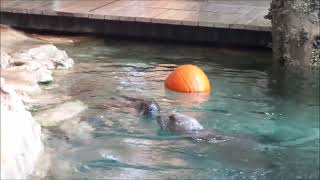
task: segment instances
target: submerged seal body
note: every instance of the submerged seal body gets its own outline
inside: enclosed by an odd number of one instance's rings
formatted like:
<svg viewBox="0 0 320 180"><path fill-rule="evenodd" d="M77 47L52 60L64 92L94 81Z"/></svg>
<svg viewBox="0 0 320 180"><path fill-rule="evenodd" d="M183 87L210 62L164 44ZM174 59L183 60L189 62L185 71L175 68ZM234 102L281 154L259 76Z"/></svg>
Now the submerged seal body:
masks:
<svg viewBox="0 0 320 180"><path fill-rule="evenodd" d="M160 116L156 117L157 122L162 130L165 130L171 133L179 135L197 140L208 140L206 141L215 140L227 140L228 138L220 133L213 131L208 130L203 127L196 119L186 115L179 113L173 113L166 117Z"/></svg>
<svg viewBox="0 0 320 180"><path fill-rule="evenodd" d="M153 99L148 99L132 97L125 96L122 96L118 97L114 97L110 98L110 101L102 105L96 105L95 108L100 109L109 109L109 110L114 112L118 112L141 115L148 118L152 118L154 119L158 116L160 115L160 107L158 103Z"/></svg>
<svg viewBox="0 0 320 180"><path fill-rule="evenodd" d="M260 145L252 139L245 139L238 136L228 136L220 132L213 130L209 130L203 127L196 119L186 115L179 113L173 113L168 116L163 116L165 117L158 116L156 120L159 125L161 129L180 136L184 138L189 138L194 140L200 143L199 149L209 156L205 156L206 159L211 158L215 160L219 159L220 160L229 163L233 165L238 165L241 167L257 168L258 167L265 167L269 168L274 166L271 159L263 152L256 148ZM201 144L202 141L205 144Z"/></svg>
<svg viewBox="0 0 320 180"><path fill-rule="evenodd" d="M133 108L139 113L143 115L144 117L155 118L160 115L160 107L158 103L153 99L136 98L134 97L122 96L125 100L130 102L132 103L127 104L129 108L130 107Z"/></svg>

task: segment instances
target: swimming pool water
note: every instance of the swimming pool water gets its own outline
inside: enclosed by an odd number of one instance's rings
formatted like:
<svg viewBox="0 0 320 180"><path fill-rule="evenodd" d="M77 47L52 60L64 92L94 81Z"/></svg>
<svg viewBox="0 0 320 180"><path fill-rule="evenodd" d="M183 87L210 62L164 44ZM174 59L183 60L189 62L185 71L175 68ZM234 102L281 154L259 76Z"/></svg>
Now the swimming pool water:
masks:
<svg viewBox="0 0 320 180"><path fill-rule="evenodd" d="M76 62L74 69L55 83L60 85L49 90L70 96L87 104L89 108L78 117L84 122L88 123L92 129L86 137L78 136L70 137L70 140L58 139L47 141L50 147L64 146L57 158L69 165L64 172L51 174L58 179L64 173L74 179L319 179L319 74L317 70L311 70L306 73L281 71L276 71L272 68L270 51L200 46L163 43L128 41L113 39L85 41L74 45L61 45ZM127 111L125 107L117 111L101 108L103 104L111 102L110 98L122 96L121 95L146 98L153 98L160 104L163 114L174 111L187 114L198 119L202 125L211 130L218 130L230 136L239 137L239 142L232 144L197 142L177 137L161 132L156 122L136 115ZM212 90L209 96L193 94L179 94L165 89L163 83L167 75L180 64L195 64L202 68L207 74L210 80Z"/></svg>

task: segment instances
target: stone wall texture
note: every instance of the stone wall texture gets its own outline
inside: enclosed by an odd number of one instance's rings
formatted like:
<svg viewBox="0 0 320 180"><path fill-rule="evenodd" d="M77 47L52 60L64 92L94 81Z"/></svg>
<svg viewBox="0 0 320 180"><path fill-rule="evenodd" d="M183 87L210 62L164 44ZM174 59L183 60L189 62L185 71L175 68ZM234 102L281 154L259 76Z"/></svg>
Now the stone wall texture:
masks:
<svg viewBox="0 0 320 180"><path fill-rule="evenodd" d="M272 35L274 59L275 59L276 63L289 66L299 66L320 67L320 19L319 21L320 15L319 11L320 7L320 1L316 0L272 0L270 10L270 14L266 17L272 20Z"/></svg>

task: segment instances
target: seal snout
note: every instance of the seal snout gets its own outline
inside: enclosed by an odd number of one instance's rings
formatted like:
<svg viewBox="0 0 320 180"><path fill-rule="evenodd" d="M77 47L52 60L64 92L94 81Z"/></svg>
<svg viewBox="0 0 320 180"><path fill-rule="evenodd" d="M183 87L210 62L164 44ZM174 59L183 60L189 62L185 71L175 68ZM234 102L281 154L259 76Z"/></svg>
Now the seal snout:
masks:
<svg viewBox="0 0 320 180"><path fill-rule="evenodd" d="M160 111L160 107L156 101L152 100L147 100L149 101L144 101L141 103L140 110L142 111L143 115L147 117L156 118L158 115L159 117Z"/></svg>

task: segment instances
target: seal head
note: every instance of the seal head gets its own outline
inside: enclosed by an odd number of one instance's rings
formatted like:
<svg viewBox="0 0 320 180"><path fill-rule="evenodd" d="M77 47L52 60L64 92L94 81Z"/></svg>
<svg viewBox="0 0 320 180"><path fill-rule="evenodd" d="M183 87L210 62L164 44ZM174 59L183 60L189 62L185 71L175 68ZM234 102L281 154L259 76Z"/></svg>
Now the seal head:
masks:
<svg viewBox="0 0 320 180"><path fill-rule="evenodd" d="M179 113L173 113L166 117L162 117L158 116L156 120L157 120L157 122L161 128L161 129L171 131L169 132L181 133L185 133L193 131L199 131L204 129L203 127L196 119L186 115Z"/></svg>
<svg viewBox="0 0 320 180"><path fill-rule="evenodd" d="M145 117L153 118L157 118L155 117L159 116L160 112L160 107L156 101L152 100L143 100L140 105L139 109Z"/></svg>
<svg viewBox="0 0 320 180"><path fill-rule="evenodd" d="M224 141L228 139L229 138L216 131L211 131L204 128L196 119L186 115L179 113L173 113L166 117L158 116L156 119L158 124L162 130L165 130L175 134L182 135L185 137L188 137L197 140L215 141L216 140L220 141Z"/></svg>

